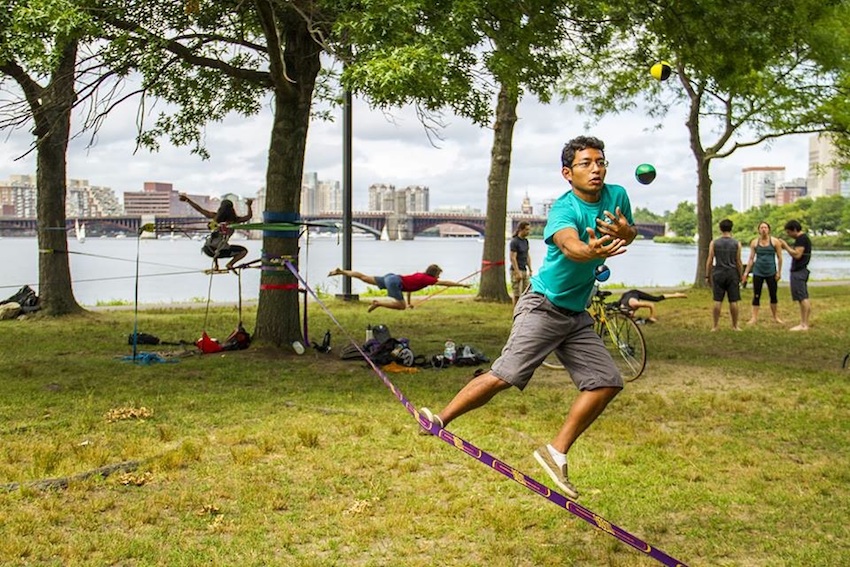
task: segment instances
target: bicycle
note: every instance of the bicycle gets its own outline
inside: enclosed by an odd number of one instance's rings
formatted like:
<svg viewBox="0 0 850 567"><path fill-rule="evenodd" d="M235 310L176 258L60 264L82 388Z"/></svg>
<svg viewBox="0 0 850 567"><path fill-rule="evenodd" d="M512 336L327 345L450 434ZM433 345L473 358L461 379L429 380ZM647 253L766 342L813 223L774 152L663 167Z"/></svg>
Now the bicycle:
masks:
<svg viewBox="0 0 850 567"><path fill-rule="evenodd" d="M645 339L641 329L632 317L623 311L617 303L609 303L604 299L611 295L611 291L604 291L597 288L591 299L588 309L594 321L594 330L602 339L625 381L630 382L640 377L645 369L647 356ZM553 352L543 363L546 368L557 369L564 369Z"/></svg>

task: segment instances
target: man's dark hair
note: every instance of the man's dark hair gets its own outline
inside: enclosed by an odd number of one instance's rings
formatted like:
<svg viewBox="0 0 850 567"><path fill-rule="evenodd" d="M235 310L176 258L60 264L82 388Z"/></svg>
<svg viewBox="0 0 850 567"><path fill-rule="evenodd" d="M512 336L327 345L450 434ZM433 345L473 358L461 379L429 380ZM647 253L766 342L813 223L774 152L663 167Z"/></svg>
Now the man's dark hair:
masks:
<svg viewBox="0 0 850 567"><path fill-rule="evenodd" d="M518 236L520 232L524 229L528 227L530 227L530 222L526 221L520 221L518 224L516 229L513 234L514 237Z"/></svg>
<svg viewBox="0 0 850 567"><path fill-rule="evenodd" d="M566 143L563 149L561 158L563 167L571 167L576 153L589 148L596 149L602 152L604 157L604 142L595 137L579 136Z"/></svg>
<svg viewBox="0 0 850 567"><path fill-rule="evenodd" d="M785 230L789 230L797 232L802 232L802 227L800 222L792 219L787 222L784 227Z"/></svg>
<svg viewBox="0 0 850 567"><path fill-rule="evenodd" d="M722 219L719 224L719 228L721 232L731 232L733 227L733 222L729 219Z"/></svg>

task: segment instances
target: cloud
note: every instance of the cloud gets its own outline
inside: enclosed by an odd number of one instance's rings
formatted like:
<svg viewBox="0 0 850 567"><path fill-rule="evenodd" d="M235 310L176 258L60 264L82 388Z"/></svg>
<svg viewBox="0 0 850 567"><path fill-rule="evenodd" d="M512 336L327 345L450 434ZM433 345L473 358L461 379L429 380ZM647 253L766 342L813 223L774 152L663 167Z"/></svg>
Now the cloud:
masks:
<svg viewBox="0 0 850 567"><path fill-rule="evenodd" d="M607 181L627 186L634 205L659 213L675 209L680 201L696 201L696 168L682 114L674 112L655 130L656 122L638 112L603 118L589 128L583 127L588 118L577 114L570 104L542 105L529 96L520 102L514 136L509 188L509 209L516 210L527 193L537 211L544 200L558 197L568 188L560 174L560 152L565 141L579 134L596 135L605 141L610 165ZM182 192L215 195L231 192L252 197L264 184L272 115L267 103L260 114L251 117L231 116L222 122L208 125L204 137L212 158L205 162L185 148L177 148L163 140L160 152L135 151L136 104L123 104L107 119L94 147L86 148L90 135L83 134L70 141L68 156L68 177L110 187L118 193L141 190L145 181L169 182ZM354 208L366 208L368 186L374 183L429 186L431 207L467 205L485 210L493 131L456 116L445 114L441 140L430 140L411 107L381 112L356 99L352 107ZM777 140L771 147L749 148L712 163L712 204L740 206L741 168L769 165L786 166L786 179L806 176L808 148L805 135ZM342 180L342 112L336 108L334 122L314 120L309 130L305 171L316 171L322 180ZM15 162L31 143L30 133L18 130L5 136L0 144L0 180L14 174L35 174L35 154ZM652 163L658 171L658 178L647 187L636 183L633 172L639 163Z"/></svg>

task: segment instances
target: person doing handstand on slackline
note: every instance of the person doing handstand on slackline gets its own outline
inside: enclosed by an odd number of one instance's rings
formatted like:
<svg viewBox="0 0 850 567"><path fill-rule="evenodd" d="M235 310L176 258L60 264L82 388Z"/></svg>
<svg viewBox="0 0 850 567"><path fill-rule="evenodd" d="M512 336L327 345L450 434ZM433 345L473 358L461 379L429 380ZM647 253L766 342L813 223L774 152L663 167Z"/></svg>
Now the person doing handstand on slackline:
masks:
<svg viewBox="0 0 850 567"><path fill-rule="evenodd" d="M655 311L655 303L659 302L665 299L676 298L687 298L686 294L679 292L656 295L652 295L637 289L632 289L622 294L619 301L621 309L628 311L629 316L634 318L635 314L638 309L645 308L649 310L649 315L645 320L652 323L657 322Z"/></svg>
<svg viewBox="0 0 850 567"><path fill-rule="evenodd" d="M424 272L418 272L407 275L400 275L389 273L383 276L371 276L356 271L337 268L328 273L328 277L342 275L358 279L368 284L375 285L380 289L386 289L389 297L384 299L373 300L368 310L370 312L379 307L401 310L414 307L411 301L411 293L432 285L438 285L448 287L472 287L469 285L447 280L438 279L442 270L437 264L431 264ZM405 303L403 292L407 292L407 302Z"/></svg>

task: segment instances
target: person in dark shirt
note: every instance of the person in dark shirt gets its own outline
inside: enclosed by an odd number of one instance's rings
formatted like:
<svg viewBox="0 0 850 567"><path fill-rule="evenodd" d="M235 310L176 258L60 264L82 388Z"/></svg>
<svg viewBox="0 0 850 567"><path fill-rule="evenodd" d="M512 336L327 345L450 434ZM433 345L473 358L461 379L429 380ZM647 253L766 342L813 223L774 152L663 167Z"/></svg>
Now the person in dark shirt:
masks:
<svg viewBox="0 0 850 567"><path fill-rule="evenodd" d="M706 279L712 287L714 303L712 312L713 318L712 331L718 331L719 320L724 297L728 297L731 320L733 330L740 331L738 324L738 303L741 299L740 286L743 266L741 258L742 244L731 235L733 225L732 220L724 219L719 224L721 235L710 243L708 256L706 264Z"/></svg>
<svg viewBox="0 0 850 567"><path fill-rule="evenodd" d="M790 288L793 301L800 303L801 324L792 327L790 331L807 331L809 327L809 320L811 312L811 305L808 293L807 284L810 273L808 266L811 255L811 240L803 231L800 222L796 220L789 220L784 227L786 234L794 240L793 247L783 240L782 245L792 258L790 270Z"/></svg>
<svg viewBox="0 0 850 567"><path fill-rule="evenodd" d="M530 232L530 223L527 221L521 221L518 225L509 245L510 253L510 273L514 305L529 286L529 280L532 274L531 258L529 252L529 243L527 239Z"/></svg>
<svg viewBox="0 0 850 567"><path fill-rule="evenodd" d="M439 279L442 270L437 264L432 264L423 272L418 272L407 275L400 275L389 273L383 276L371 276L356 271L337 268L328 273L329 277L342 275L358 279L368 284L376 286L380 289L387 289L388 299L373 300L368 310L370 312L379 307L401 310L414 307L411 301L411 293L432 285L438 285L448 287L472 287L468 284L464 284L452 281ZM407 292L407 302L405 303L403 292Z"/></svg>

